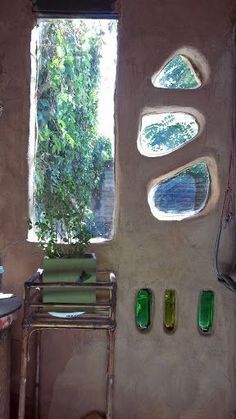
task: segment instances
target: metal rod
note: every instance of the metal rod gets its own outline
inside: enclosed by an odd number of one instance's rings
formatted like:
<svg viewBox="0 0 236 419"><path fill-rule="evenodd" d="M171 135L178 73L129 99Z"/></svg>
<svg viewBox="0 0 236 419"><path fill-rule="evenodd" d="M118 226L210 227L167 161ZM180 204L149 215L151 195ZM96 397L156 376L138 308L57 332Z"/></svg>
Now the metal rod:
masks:
<svg viewBox="0 0 236 419"><path fill-rule="evenodd" d="M36 271L26 282L25 280L25 286L30 286L36 281L42 281L43 276L43 272ZM102 271L97 271L96 274L96 276L98 279L102 277L103 276L107 278L108 278L109 275L109 281L111 282L114 280L115 276L116 275L112 272Z"/></svg>
<svg viewBox="0 0 236 419"><path fill-rule="evenodd" d="M88 283L89 284L72 282L71 283L67 282L53 282L47 283L43 282L38 284L32 283L29 288L41 288L39 289L48 288L62 287L67 288L76 288L86 289L91 288L106 289L110 289L114 287L114 285L115 284L106 282Z"/></svg>
<svg viewBox="0 0 236 419"><path fill-rule="evenodd" d="M111 321L106 323L104 321L100 323L97 322L83 323L78 324L78 323L71 324L73 323L67 323L62 322L58 323L39 323L35 322L32 326L34 328L39 330L40 329L85 329L102 329L106 330L109 329L113 330L115 326Z"/></svg>
<svg viewBox="0 0 236 419"><path fill-rule="evenodd" d="M35 385L35 419L39 419L40 417L39 403L40 399L40 372L41 352L41 335L42 331L40 330L37 331L36 339L36 343L37 347L36 352L36 366Z"/></svg>
<svg viewBox="0 0 236 419"><path fill-rule="evenodd" d="M29 301L30 305L35 301L37 301L41 298L41 294L40 289L33 289L33 291L32 289L29 297Z"/></svg>
<svg viewBox="0 0 236 419"><path fill-rule="evenodd" d="M113 278L113 288L110 292L110 298L112 302L111 317L112 322L114 322L114 330L108 330L107 333L108 346L107 350L108 354L107 373L107 377L106 400L106 419L112 419L113 409L113 400L114 378L114 367L115 345L115 339L116 317L116 301L117 285L115 275Z"/></svg>
<svg viewBox="0 0 236 419"><path fill-rule="evenodd" d="M74 323L81 320L85 320L89 321L95 319L95 320L99 320L100 319L102 321L111 319L108 315L108 311L100 311L95 313L94 311L89 312L85 312L81 314L76 316L73 312L72 310L71 314L67 309L66 315L59 317L57 315L51 314L46 311L47 312L39 312L33 316L32 320L31 321L32 324L36 322L36 321L40 322L44 322L44 320L49 321L50 323L55 321L57 323L64 320L66 323L70 322L70 321ZM61 312L56 312L59 313Z"/></svg>
<svg viewBox="0 0 236 419"><path fill-rule="evenodd" d="M29 314L29 308L30 294L30 290L27 288L25 288L24 291L24 318L27 318Z"/></svg>
<svg viewBox="0 0 236 419"><path fill-rule="evenodd" d="M108 345L107 350L108 354L107 369L107 379L106 400L106 419L112 419L113 397L114 375L114 356L115 336L115 332L111 330L108 330L107 333Z"/></svg>
<svg viewBox="0 0 236 419"><path fill-rule="evenodd" d="M91 308L98 309L108 309L113 305L110 303L89 303L85 304L81 303L73 303L75 304L69 303L36 303L30 304L31 309L32 308L44 308L48 310L49 307L58 308L68 309L75 308L82 308L87 309Z"/></svg>

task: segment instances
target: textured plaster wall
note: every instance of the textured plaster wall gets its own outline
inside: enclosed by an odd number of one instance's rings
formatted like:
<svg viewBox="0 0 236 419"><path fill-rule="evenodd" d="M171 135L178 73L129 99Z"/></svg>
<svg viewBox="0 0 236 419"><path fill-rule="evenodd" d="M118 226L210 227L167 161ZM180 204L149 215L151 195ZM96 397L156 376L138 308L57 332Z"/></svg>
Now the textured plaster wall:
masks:
<svg viewBox="0 0 236 419"><path fill-rule="evenodd" d="M0 333L0 419L9 419L9 415L10 405L9 401L10 393L10 373L9 375L10 367L10 334L8 330Z"/></svg>
<svg viewBox="0 0 236 419"><path fill-rule="evenodd" d="M115 239L110 243L95 245L99 267L114 270L118 275L118 291L114 419L230 419L235 417L235 386L234 373L235 333L235 296L217 283L213 267L213 250L227 176L232 129L232 37L233 1L229 0L171 0L167 1L121 0L121 16L119 28L119 55L116 104L117 110L117 218ZM0 220L0 254L6 269L2 287L21 295L23 281L41 264L41 255L36 246L26 242L27 190L28 170L27 166L30 71L30 33L33 22L30 0L0 0L0 102L5 106L0 122ZM46 332L43 342L41 405L43 419L79 418L90 409L103 409L105 394L105 353L106 343L102 333ZM213 180L220 189L220 198L205 215L191 220L179 222L160 222L152 217L146 199L147 184L153 179L172 171L202 156L210 156L216 163L218 171ZM136 145L140 113L146 108L162 108L166 106L193 107L205 116L206 126L198 139L172 155L150 159L139 154ZM175 50L188 46L195 48L206 58L210 71L209 81L200 89L195 91L160 91L151 86L150 78ZM199 291L204 288L214 289L216 296L216 314L214 332L210 337L202 337L196 329L196 310ZM155 295L153 327L147 335L139 334L134 325L134 298L139 287L150 287ZM162 308L163 292L166 287L176 288L178 295L178 325L175 335L165 335L162 328ZM20 318L13 331L12 414L14 419L19 380ZM29 405L32 394L29 390L28 401ZM229 258L226 251L223 260Z"/></svg>

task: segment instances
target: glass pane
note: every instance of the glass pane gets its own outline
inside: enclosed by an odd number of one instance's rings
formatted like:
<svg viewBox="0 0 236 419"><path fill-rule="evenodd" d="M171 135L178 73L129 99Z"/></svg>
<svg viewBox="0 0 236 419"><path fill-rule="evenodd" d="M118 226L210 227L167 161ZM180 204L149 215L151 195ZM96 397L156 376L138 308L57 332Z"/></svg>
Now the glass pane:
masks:
<svg viewBox="0 0 236 419"><path fill-rule="evenodd" d="M143 115L142 120L142 124L138 147L141 154L151 157L164 155L174 151L195 138L199 130L199 126L196 120L192 115L182 112L168 112L163 113Z"/></svg>
<svg viewBox="0 0 236 419"><path fill-rule="evenodd" d="M210 187L210 178L208 169L206 163L203 162L190 167L176 174L176 175L161 182L152 189L149 196L149 202L152 212L158 219L165 220L180 220L194 215L200 212L206 204L209 195Z"/></svg>
<svg viewBox="0 0 236 419"><path fill-rule="evenodd" d="M165 290L164 303L164 329L169 332L170 332L174 331L176 324L176 294L175 290L171 289L167 289L169 290Z"/></svg>
<svg viewBox="0 0 236 419"><path fill-rule="evenodd" d="M171 59L157 75L153 77L153 85L158 88L177 89L195 89L201 86L201 81L199 75L194 68L190 60L182 55L178 54Z"/></svg>
<svg viewBox="0 0 236 419"><path fill-rule="evenodd" d="M203 290L205 291L201 291L199 300L198 309L198 326L201 332L206 333L210 333L212 329L213 325L214 311L214 292L210 290Z"/></svg>
<svg viewBox="0 0 236 419"><path fill-rule="evenodd" d="M38 22L38 33L37 87L37 142L36 157L35 161L34 216L33 222L37 238L41 241L46 242L53 237L54 241L72 244L78 240L87 242L89 238L111 238L113 233L114 189L114 98L116 71L117 22L112 20L84 19L51 19Z"/></svg>
<svg viewBox="0 0 236 419"><path fill-rule="evenodd" d="M141 330L146 330L150 327L151 323L151 314L152 298L152 294L151 290L147 289L140 289L136 297L135 306L135 319L137 328Z"/></svg>

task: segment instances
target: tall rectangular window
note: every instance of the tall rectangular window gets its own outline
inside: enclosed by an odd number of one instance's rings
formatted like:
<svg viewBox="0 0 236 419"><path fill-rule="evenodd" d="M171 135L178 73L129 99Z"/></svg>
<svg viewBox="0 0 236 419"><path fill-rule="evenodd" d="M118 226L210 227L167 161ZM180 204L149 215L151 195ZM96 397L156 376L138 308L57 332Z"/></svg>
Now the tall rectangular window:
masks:
<svg viewBox="0 0 236 419"><path fill-rule="evenodd" d="M32 106L31 125L31 157L30 178L33 182L31 217L34 228L30 238L48 239L48 234L56 236L58 241L69 242L80 236L81 229L94 238L111 239L113 232L114 195L114 97L116 73L117 40L117 22L111 19L60 19L40 20L34 34L37 43L35 93L31 95Z"/></svg>

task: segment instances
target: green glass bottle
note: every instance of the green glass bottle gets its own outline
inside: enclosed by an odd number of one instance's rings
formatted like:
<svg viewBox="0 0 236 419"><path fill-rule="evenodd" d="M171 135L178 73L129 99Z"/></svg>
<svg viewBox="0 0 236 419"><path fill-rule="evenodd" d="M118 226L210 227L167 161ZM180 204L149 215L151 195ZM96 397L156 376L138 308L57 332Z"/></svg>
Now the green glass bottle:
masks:
<svg viewBox="0 0 236 419"><path fill-rule="evenodd" d="M164 300L164 330L171 332L175 330L176 324L176 293L174 289L167 289L166 291L165 289Z"/></svg>
<svg viewBox="0 0 236 419"><path fill-rule="evenodd" d="M136 325L138 329L143 331L148 329L151 325L151 317L152 295L152 291L149 289L144 288L139 290L136 297L135 306L135 317Z"/></svg>
<svg viewBox="0 0 236 419"><path fill-rule="evenodd" d="M209 333L212 331L214 316L214 292L210 290L202 290L199 297L198 310L198 327L201 333Z"/></svg>

